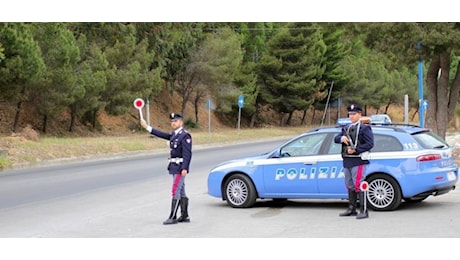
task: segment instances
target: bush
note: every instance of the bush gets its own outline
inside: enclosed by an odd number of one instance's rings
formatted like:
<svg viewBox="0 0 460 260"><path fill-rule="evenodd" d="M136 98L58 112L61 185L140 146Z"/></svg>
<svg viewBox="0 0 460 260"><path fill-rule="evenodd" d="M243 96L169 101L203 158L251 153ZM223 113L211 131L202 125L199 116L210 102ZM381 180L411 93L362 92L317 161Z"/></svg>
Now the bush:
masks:
<svg viewBox="0 0 460 260"><path fill-rule="evenodd" d="M11 165L11 162L4 157L1 157L0 155L0 170L1 170L11 167L12 163Z"/></svg>
<svg viewBox="0 0 460 260"><path fill-rule="evenodd" d="M199 128L199 126L193 119L189 118L184 122L184 125L187 130L188 129L195 129Z"/></svg>

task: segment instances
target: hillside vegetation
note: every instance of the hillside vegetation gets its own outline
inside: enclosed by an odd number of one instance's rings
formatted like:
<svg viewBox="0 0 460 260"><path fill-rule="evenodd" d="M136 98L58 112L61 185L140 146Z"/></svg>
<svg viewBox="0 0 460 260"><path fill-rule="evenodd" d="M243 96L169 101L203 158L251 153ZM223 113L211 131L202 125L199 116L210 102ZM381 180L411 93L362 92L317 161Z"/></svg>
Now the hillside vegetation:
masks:
<svg viewBox="0 0 460 260"><path fill-rule="evenodd" d="M153 138L139 126L139 113L134 107L126 114L122 116L110 116L103 112L99 114L100 125L96 131L89 126L78 124L71 134L68 130L68 119L65 115L52 121L49 126L49 132L45 134L40 131L40 120L31 108L27 108L25 113L20 117L20 130L16 133L11 133L11 126L14 113L14 106L6 102L0 102L0 170L18 167L27 167L66 161L96 159L108 156L125 156L145 152L167 151L167 146L164 140ZM306 130L307 126L287 127L279 127L268 124L264 127L248 129L244 124L239 131L228 122L220 122L213 113L209 114L203 107L199 114L199 124L192 128L187 128L193 135L194 145L205 145L219 143L237 142L244 140L257 140L282 136L290 137ZM165 131L170 131L169 113L178 111L179 99L166 94L159 97L163 102L150 104L150 121L152 126L157 127ZM146 114L144 108L144 117L148 118ZM187 110L193 110L189 106Z"/></svg>
<svg viewBox="0 0 460 260"><path fill-rule="evenodd" d="M65 141L86 138L99 138L124 137L139 133L139 115L132 103L138 96L150 101L148 118L152 126L169 130L168 113L173 112L183 113L187 128L197 134L217 133L235 130L241 113L241 129L262 130L283 126L306 128L322 125L334 124L337 118L346 115L345 106L350 103L358 103L363 107L365 116L374 113L389 113L394 122L403 122L402 108L406 94L409 98L409 122L418 121L417 110L425 116L425 125L444 138L448 127L453 124L460 91L460 70L457 53L460 48L460 28L458 23L300 23L252 22L222 23L218 22L140 23L58 23L0 23L0 136L1 165L8 165L22 154L32 157L26 161L35 161L56 157L54 153L57 149L65 149ZM418 78L424 78L426 102L419 102ZM48 151L34 153L58 138L59 144L47 147ZM215 111L204 110L208 99L215 103ZM90 145L83 142L80 146L66 149L91 150ZM244 96L244 106L240 111L237 99ZM417 65L422 65L425 73L420 77ZM116 151L105 147L99 149L111 153ZM78 156L84 152L67 155ZM421 104L429 104L426 110ZM330 108L324 113L327 104Z"/></svg>
<svg viewBox="0 0 460 260"><path fill-rule="evenodd" d="M33 113L33 127L48 135L59 124L65 123L68 130L63 133L80 131L79 126L90 127L94 133L105 129L99 119L104 115L127 115L132 109L132 101L138 96L153 102L164 92L177 94L180 100L179 112L189 113L189 126L200 124L197 111L210 97L216 105L215 113L224 124L235 125L238 107L236 100L244 95L244 108L240 113L250 127L262 127L277 119L280 126L311 125L318 121L326 104L336 107L358 102L365 110L380 109L380 113L389 113L390 106L403 106L403 95L409 96L410 108L418 108L426 117L426 124L443 138L454 117L460 90L460 82L457 51L460 47L460 32L458 23L368 23L250 22L222 23L218 22L140 23L77 23L0 23L0 101L12 102L13 124L8 123L11 132L18 133L24 113ZM424 80L426 93L419 103L418 82L421 75ZM423 66L425 74L419 75L418 64ZM193 106L192 110L186 109L189 104ZM419 104L429 104L426 109ZM169 107L159 107L166 112Z"/></svg>
<svg viewBox="0 0 460 260"><path fill-rule="evenodd" d="M89 126L78 124L73 132L69 133L67 127L68 116L63 116L54 120L49 129L49 133L44 134L39 131L41 122L31 108L20 117L20 130L17 134L10 131L14 106L3 101L0 105L1 124L0 149L4 154L0 156L0 169L4 170L14 167L25 167L76 160L85 160L102 158L108 156L128 156L140 153L149 152L168 151L164 140L153 138L144 130L139 127L139 113L134 107L125 116L111 116L104 113L99 114L100 127L95 131ZM247 121L243 121L238 132L235 122L221 122L212 111L205 110L203 105L198 117L199 124L187 129L193 134L194 146L237 142L246 140L255 141L276 137L291 137L311 128L319 126L322 115L317 115L314 124L300 125L301 114L295 116L296 126L284 127L277 126L280 120L273 115L266 115L273 120L268 122L262 127L250 128ZM176 97L165 94L159 97L162 102L150 104L150 124L166 131L170 131L170 126L168 116L170 112L177 111L180 103ZM402 114L400 109L389 110L394 122L403 122ZM326 124L335 124L337 117L337 111L326 114ZM192 111L192 107L188 106L186 112ZM343 116L347 112L342 112Z"/></svg>

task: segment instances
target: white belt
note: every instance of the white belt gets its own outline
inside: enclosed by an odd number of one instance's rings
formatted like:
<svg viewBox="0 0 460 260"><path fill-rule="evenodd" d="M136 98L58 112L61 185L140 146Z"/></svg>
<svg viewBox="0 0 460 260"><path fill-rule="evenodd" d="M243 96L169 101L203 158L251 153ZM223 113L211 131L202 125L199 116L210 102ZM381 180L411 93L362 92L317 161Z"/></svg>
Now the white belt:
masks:
<svg viewBox="0 0 460 260"><path fill-rule="evenodd" d="M169 158L168 160L171 164L172 162L178 164L182 162L183 162L183 158Z"/></svg>

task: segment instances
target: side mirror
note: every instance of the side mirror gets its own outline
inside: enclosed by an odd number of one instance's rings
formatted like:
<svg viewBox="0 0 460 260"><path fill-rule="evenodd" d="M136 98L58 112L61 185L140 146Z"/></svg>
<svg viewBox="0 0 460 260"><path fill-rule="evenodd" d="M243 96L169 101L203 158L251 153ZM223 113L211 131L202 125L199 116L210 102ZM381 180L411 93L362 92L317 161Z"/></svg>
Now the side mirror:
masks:
<svg viewBox="0 0 460 260"><path fill-rule="evenodd" d="M280 150L275 150L277 151L274 151L271 157L272 158L280 158L281 157Z"/></svg>

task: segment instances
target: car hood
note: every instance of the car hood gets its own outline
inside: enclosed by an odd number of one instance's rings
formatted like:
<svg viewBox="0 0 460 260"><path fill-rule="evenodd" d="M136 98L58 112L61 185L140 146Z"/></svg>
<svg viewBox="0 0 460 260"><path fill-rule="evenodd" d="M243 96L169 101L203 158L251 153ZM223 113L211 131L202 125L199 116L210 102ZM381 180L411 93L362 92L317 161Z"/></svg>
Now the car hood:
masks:
<svg viewBox="0 0 460 260"><path fill-rule="evenodd" d="M227 168L237 166L247 165L256 160L260 159L264 159L268 158L270 153L266 153L264 154L249 156L244 157L226 161L219 164L210 170L213 171L218 170L221 168Z"/></svg>

